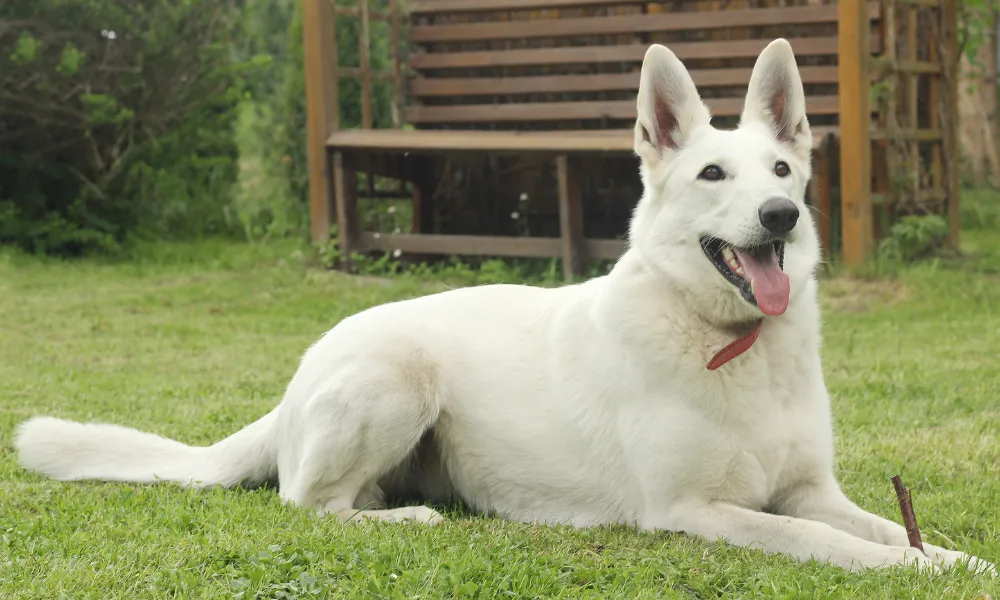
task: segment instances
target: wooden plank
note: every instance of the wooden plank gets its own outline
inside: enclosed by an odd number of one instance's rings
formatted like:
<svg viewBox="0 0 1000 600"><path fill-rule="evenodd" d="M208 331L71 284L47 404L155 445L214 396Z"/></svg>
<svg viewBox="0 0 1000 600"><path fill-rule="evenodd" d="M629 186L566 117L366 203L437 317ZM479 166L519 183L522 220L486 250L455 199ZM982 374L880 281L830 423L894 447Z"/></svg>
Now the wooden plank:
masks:
<svg viewBox="0 0 1000 600"><path fill-rule="evenodd" d="M325 141L338 125L336 87L325 60L329 57L330 37L333 26L327 0L303 0L303 46L306 86L310 221L310 232L312 243L323 244L329 239L332 223L332 207L330 201L331 182L329 178Z"/></svg>
<svg viewBox="0 0 1000 600"><path fill-rule="evenodd" d="M358 67L351 67L339 66L337 71L340 78L346 78L348 77L360 79L366 76L366 71ZM374 80L387 81L392 81L394 77L394 73L389 71L385 71L369 69L367 72L367 76Z"/></svg>
<svg viewBox="0 0 1000 600"><path fill-rule="evenodd" d="M475 105L432 106L412 106L405 110L405 121L414 124L441 123L491 123L521 121L560 121L584 119L636 119L636 104L634 100L618 101L489 104ZM714 116L728 117L741 115L745 102L743 98L711 98L703 100ZM829 115L838 113L839 107L837 96L815 96L805 98L809 115Z"/></svg>
<svg viewBox="0 0 1000 600"><path fill-rule="evenodd" d="M338 242L341 255L341 265L344 270L350 269L350 256L357 248L357 241L359 233L357 207L357 179L355 171L345 168L342 152L333 152L331 159L332 163L331 167L334 184L334 193L338 223Z"/></svg>
<svg viewBox="0 0 1000 600"><path fill-rule="evenodd" d="M814 191L814 200L816 204L816 222L819 233L822 254L825 260L831 260L832 230L831 214L832 208L832 193L830 176L831 166L830 145L828 141L819 146L813 154L813 161L816 166L811 183Z"/></svg>
<svg viewBox="0 0 1000 600"><path fill-rule="evenodd" d="M838 4L839 18L839 108L842 233L842 258L848 264L855 265L865 262L872 249L872 228L870 143L871 112L869 106L869 28L866 22L866 4L861 0L840 0Z"/></svg>
<svg viewBox="0 0 1000 600"><path fill-rule="evenodd" d="M345 6L333 4L331 0L332 8L333 15L342 16L354 17L361 18L361 6ZM385 11L369 11L368 18L373 21L390 21L392 18L392 9Z"/></svg>
<svg viewBox="0 0 1000 600"><path fill-rule="evenodd" d="M611 46L585 46L494 51L449 52L439 53L414 53L409 60L411 67L420 70L460 68L479 68L517 66L541 66L630 62L641 63L648 48L647 44L632 44ZM682 60L695 60L740 58L755 59L768 44L770 40L753 39L713 42L686 42L669 44L669 48ZM836 56L838 52L838 37L824 37L794 38L788 39L797 57L814 56ZM880 50L879 38L871 38L873 53Z"/></svg>
<svg viewBox="0 0 1000 600"><path fill-rule="evenodd" d="M897 193L900 175L906 168L900 148L906 144L897 140L900 127L899 118L900 82L901 76L890 69L882 81L885 91L883 104L874 108L878 113L878 120L884 127L886 134L886 142L882 145L884 149L888 188L893 195ZM896 9L896 0L884 0L885 50L882 59L891 66L897 62L897 34L899 30ZM880 235L878 228L874 235Z"/></svg>
<svg viewBox="0 0 1000 600"><path fill-rule="evenodd" d="M604 153L633 153L634 133L632 129L575 131L467 131L432 130L367 130L353 129L336 131L327 141L327 146L332 149L355 150L396 153L403 152L438 152L461 151L515 152ZM811 127L814 140L819 141L828 134L838 135L837 127Z"/></svg>
<svg viewBox="0 0 1000 600"><path fill-rule="evenodd" d="M572 171L568 155L562 154L556 157L556 165L558 188L558 202L560 221L561 254L564 280L568 282L584 273L585 259L582 244L584 239L582 198L580 184L576 173Z"/></svg>
<svg viewBox="0 0 1000 600"><path fill-rule="evenodd" d="M948 217L950 228L949 242L957 249L960 244L960 153L958 145L959 109L958 111L959 95L958 91L960 57L958 11L962 4L954 0L941 0L942 23L944 27L944 50L941 54L945 76L945 119L942 126L945 131L944 142L944 151L946 159L947 176L945 181L947 196Z"/></svg>
<svg viewBox="0 0 1000 600"><path fill-rule="evenodd" d="M909 72L904 74L907 96L908 127L913 130L918 130L920 126L918 108L918 90L919 78L917 73ZM919 150L919 143L912 140L907 140L909 153L907 171L910 181L910 192L915 198L920 191L921 179L923 172ZM910 63L916 63L918 58L917 42L918 14L918 8L911 5L904 5L907 23L906 61Z"/></svg>
<svg viewBox="0 0 1000 600"><path fill-rule="evenodd" d="M362 75L361 88L361 99L362 127L368 130L373 127L372 83L370 59L370 29L368 0L359 0L360 16L359 55L360 67Z"/></svg>
<svg viewBox="0 0 1000 600"><path fill-rule="evenodd" d="M934 76L929 83L929 105L931 106L929 124L932 129L938 129L941 124L941 92L942 76ZM931 186L944 187L944 177L942 153L944 144L935 144L931 150ZM939 67L938 73L942 74L940 50L937 43L930 41L928 55L929 61ZM932 23L932 27L937 34L937 25ZM931 17L936 18L937 14Z"/></svg>
<svg viewBox="0 0 1000 600"><path fill-rule="evenodd" d="M640 75L637 71L628 73L491 78L417 78L411 83L410 94L420 97L515 94L559 92L589 92L623 90L634 91L638 89ZM752 68L734 68L730 69L706 69L689 71L698 88L748 85ZM836 66L804 66L799 69L804 84L836 83L838 75Z"/></svg>
<svg viewBox="0 0 1000 600"><path fill-rule="evenodd" d="M538 38L682 31L701 31L715 29L776 25L787 26L822 23L835 23L837 19L837 5L805 6L724 10L713 12L708 20L701 11L654 14L640 14L558 19L542 19L435 25L413 26L411 38L414 43L429 43ZM868 7L869 19L877 19L879 14L878 3L872 2Z"/></svg>
<svg viewBox="0 0 1000 600"><path fill-rule="evenodd" d="M546 132L542 131L523 132L503 131L394 130L353 130L336 131L326 142L331 149L343 149L396 152L459 151L601 153L610 152L633 153L634 133L631 129L611 130Z"/></svg>
<svg viewBox="0 0 1000 600"><path fill-rule="evenodd" d="M896 62L895 70L902 73L925 74L937 74L941 72L940 64L933 62L910 60Z"/></svg>
<svg viewBox="0 0 1000 600"><path fill-rule="evenodd" d="M400 24L398 0L389 0L388 9L391 15L390 27L393 92L392 119L394 128L401 128L402 122L404 81L401 63L400 46L401 24Z"/></svg>
<svg viewBox="0 0 1000 600"><path fill-rule="evenodd" d="M943 132L939 129L907 129L899 129L895 136L904 141L925 142L938 141L943 138ZM873 128L870 135L872 140L877 141L887 140L888 135L887 131Z"/></svg>
<svg viewBox="0 0 1000 600"><path fill-rule="evenodd" d="M919 206L924 204L941 202L947 200L947 193L944 189L936 188L930 189L920 189L914 198L915 204ZM887 193L878 193L871 196L873 205L885 205L890 203L894 200L893 196Z"/></svg>
<svg viewBox="0 0 1000 600"><path fill-rule="evenodd" d="M409 13L417 15L468 12L507 11L520 10L535 10L549 8L570 8L590 6L619 6L643 4L649 0L410 0L409 5Z"/></svg>
<svg viewBox="0 0 1000 600"><path fill-rule="evenodd" d="M561 240L557 238L485 236L467 235L426 235L404 234L382 234L365 232L359 235L356 250L361 251L373 251L393 252L397 250L407 253L442 255L497 256L520 257L559 257L561 252ZM625 251L626 243L622 240L602 240L588 239L583 241L583 247L588 256L599 259L616 259Z"/></svg>

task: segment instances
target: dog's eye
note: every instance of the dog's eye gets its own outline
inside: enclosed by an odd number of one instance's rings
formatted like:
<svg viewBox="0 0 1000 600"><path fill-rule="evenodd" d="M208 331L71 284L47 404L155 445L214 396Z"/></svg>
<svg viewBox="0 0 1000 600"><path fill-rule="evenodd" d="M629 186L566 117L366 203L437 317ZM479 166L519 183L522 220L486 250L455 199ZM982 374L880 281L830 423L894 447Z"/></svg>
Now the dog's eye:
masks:
<svg viewBox="0 0 1000 600"><path fill-rule="evenodd" d="M708 165L699 173L698 178L703 180L712 181L718 181L724 178L724 173L720 167L716 165Z"/></svg>
<svg viewBox="0 0 1000 600"><path fill-rule="evenodd" d="M787 177L790 173L790 167L786 162L782 161L778 161L775 165L774 170L775 175L781 178Z"/></svg>

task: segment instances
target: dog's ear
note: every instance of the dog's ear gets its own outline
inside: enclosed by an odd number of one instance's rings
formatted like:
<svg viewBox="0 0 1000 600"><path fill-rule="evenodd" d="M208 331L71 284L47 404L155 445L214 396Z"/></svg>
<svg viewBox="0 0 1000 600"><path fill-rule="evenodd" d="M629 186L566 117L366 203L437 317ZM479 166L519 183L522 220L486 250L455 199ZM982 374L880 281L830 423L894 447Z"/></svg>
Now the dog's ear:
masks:
<svg viewBox="0 0 1000 600"><path fill-rule="evenodd" d="M778 141L790 145L801 158L808 161L811 144L811 135L806 115L805 97L802 82L791 46L785 39L775 39L759 55L753 70L741 119L741 125L753 121L763 122L769 127Z"/></svg>
<svg viewBox="0 0 1000 600"><path fill-rule="evenodd" d="M701 100L694 83L685 67L672 51L659 44L648 47L642 66L637 102L637 120L635 128L635 151L647 164L679 149L696 126L710 123L710 113Z"/></svg>

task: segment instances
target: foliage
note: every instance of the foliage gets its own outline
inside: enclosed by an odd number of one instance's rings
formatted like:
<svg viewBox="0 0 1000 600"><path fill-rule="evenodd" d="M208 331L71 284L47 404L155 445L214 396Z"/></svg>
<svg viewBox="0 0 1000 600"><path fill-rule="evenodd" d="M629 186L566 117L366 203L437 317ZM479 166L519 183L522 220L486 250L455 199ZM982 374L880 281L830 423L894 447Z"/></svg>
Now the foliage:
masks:
<svg viewBox="0 0 1000 600"><path fill-rule="evenodd" d="M933 256L944 243L948 235L948 222L941 216L934 213L924 215L908 215L901 218L892 225L889 235L881 240L879 250L880 258L905 262L910 262Z"/></svg>
<svg viewBox="0 0 1000 600"><path fill-rule="evenodd" d="M291 182L288 165L291 159L287 155L279 156L288 129L278 124L270 104L245 100L239 105L239 116L235 129L235 141L239 151L239 166L237 184L234 190L231 214L238 219L248 240L264 241L273 236L280 237L302 231L308 217L300 200L295 194Z"/></svg>
<svg viewBox="0 0 1000 600"><path fill-rule="evenodd" d="M254 181L253 187L242 184L235 190L233 208L242 223L255 222L255 226L245 229L252 239L305 232L305 210L308 200L307 130L305 100L306 96L303 49L302 3L294 0L269 0L249 3L244 7L243 36L237 52L245 60L267 58L266 75L258 79L249 90L246 103L253 106L242 108L236 135L240 158L241 181ZM361 123L361 89L358 81L346 78L338 82L340 127L359 127ZM360 27L357 19L338 17L336 24L339 63L344 66L358 66ZM370 63L374 70L390 71L392 67L389 24L374 20L370 26ZM373 88L373 122L376 127L389 127L393 125L391 105L394 91L388 82L376 82ZM292 201L298 201L302 217L291 223L271 221L269 215L293 212ZM387 10L387 0L378 0L370 3L373 10ZM356 5L356 0L340 0L340 4Z"/></svg>
<svg viewBox="0 0 1000 600"><path fill-rule="evenodd" d="M1000 195L996 190L985 187L964 189L961 196L961 223L964 230L983 230L1000 231Z"/></svg>
<svg viewBox="0 0 1000 600"><path fill-rule="evenodd" d="M0 242L13 242L36 251L75 252L96 249L113 250L135 230L167 236L186 229L206 234L226 229L221 208L236 170L236 153L231 132L242 80L253 73L253 63L232 60L231 38L239 13L231 0L184 0L176 3L153 0L9 0L0 5L0 186Z"/></svg>
<svg viewBox="0 0 1000 600"><path fill-rule="evenodd" d="M983 45L988 44L995 34L996 23L994 17L995 13L1000 7L998 0L965 0L959 4L961 10L958 35L960 50L978 73L982 66L978 59L979 52Z"/></svg>
<svg viewBox="0 0 1000 600"><path fill-rule="evenodd" d="M302 233L306 230L307 216L305 205L308 188L308 169L306 153L306 118L302 47L301 2L293 0L270 0L247 3L243 8L242 35L234 50L244 60L255 60L264 65L264 73L248 87L240 108L235 130L235 141L239 156L239 182L234 190L231 208L249 239L262 241L272 237Z"/></svg>

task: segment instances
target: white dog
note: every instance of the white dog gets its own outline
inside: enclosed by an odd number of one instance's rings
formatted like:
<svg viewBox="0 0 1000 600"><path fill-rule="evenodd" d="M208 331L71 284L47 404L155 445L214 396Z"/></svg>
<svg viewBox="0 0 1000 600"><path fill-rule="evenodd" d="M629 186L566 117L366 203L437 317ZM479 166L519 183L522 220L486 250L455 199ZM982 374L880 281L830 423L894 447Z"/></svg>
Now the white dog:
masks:
<svg viewBox="0 0 1000 600"><path fill-rule="evenodd" d="M687 70L673 53L659 44L648 49L642 68L635 139L645 191L631 222L629 248L609 275L557 290L500 284L457 290L372 308L341 322L307 351L278 408L251 425L211 447L193 447L132 429L38 417L19 426L15 442L23 466L60 480L172 481L191 486L247 484L277 478L282 499L338 517L441 522L439 513L422 506L374 510L386 494L439 502L459 498L473 508L517 521L593 525L625 522L649 530L678 531L858 570L911 563L934 568L964 561L995 574L995 567L975 557L925 544L925 552L909 547L904 527L860 509L843 494L835 478L830 408L821 368L817 287L818 241L804 198L810 171L811 138L801 78L789 43L776 39L757 58L738 130L716 130Z"/></svg>

